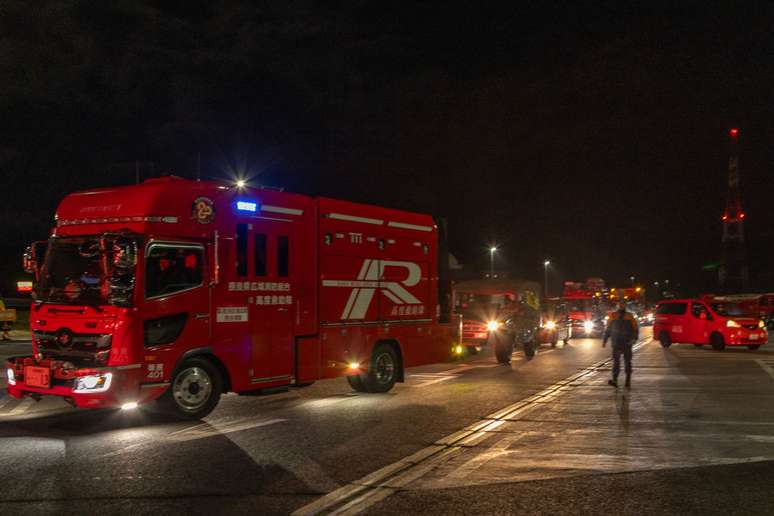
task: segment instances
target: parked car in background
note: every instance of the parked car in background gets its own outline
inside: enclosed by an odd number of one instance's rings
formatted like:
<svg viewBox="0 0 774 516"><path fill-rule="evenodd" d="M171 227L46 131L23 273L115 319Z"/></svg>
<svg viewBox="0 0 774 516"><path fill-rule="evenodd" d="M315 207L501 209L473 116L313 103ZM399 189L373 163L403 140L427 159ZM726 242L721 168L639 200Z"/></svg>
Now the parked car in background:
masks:
<svg viewBox="0 0 774 516"><path fill-rule="evenodd" d="M768 336L763 320L757 315L738 303L715 300L708 301L696 299L661 300L657 306L653 334L660 342L663 348L667 348L674 343L682 343L693 344L698 347L709 343L715 350L722 350L727 346L745 346L754 351L767 342Z"/></svg>

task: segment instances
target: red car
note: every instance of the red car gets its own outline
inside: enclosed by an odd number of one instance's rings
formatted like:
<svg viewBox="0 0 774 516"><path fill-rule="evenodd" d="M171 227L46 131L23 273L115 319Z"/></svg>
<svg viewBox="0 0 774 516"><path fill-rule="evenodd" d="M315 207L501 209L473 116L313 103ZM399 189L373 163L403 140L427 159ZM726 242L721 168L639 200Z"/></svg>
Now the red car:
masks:
<svg viewBox="0 0 774 516"><path fill-rule="evenodd" d="M667 348L674 342L693 344L698 347L708 343L716 350L722 350L727 346L745 346L754 351L767 342L768 336L763 321L755 314L748 311L737 303L717 301L704 301L697 299L684 299L658 302L653 331L654 337L660 341L662 347Z"/></svg>

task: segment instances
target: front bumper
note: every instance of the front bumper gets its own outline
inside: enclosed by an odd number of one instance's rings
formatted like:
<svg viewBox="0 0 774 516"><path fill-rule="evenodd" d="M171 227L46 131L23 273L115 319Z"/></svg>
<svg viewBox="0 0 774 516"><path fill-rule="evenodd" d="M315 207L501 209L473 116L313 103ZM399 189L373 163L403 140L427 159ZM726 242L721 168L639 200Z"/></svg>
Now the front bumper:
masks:
<svg viewBox="0 0 774 516"><path fill-rule="evenodd" d="M764 329L751 330L742 328L740 329L729 329L724 336L727 345L763 345L767 343L768 339L768 332Z"/></svg>
<svg viewBox="0 0 774 516"><path fill-rule="evenodd" d="M132 365L82 369L70 368L62 361L45 359L38 361L31 357L15 357L6 361L6 368L14 370L14 383L9 381L7 391L11 397L20 398L27 396L57 396L63 398L75 406L81 408L100 408L119 407L126 402L136 402L141 403L153 399L162 393L166 386L155 386L155 388L141 388L142 372L141 364ZM102 392L75 392L76 378L101 374L112 373L109 388ZM25 369L30 366L48 369L50 381L47 388L29 385L25 380Z"/></svg>

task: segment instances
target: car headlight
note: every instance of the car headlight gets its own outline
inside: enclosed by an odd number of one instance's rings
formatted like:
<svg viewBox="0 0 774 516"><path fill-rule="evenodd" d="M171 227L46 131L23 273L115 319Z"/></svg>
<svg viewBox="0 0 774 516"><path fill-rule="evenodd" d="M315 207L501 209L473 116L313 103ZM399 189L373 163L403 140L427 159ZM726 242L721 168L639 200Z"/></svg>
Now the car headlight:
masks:
<svg viewBox="0 0 774 516"><path fill-rule="evenodd" d="M550 320L546 322L545 321L544 327L549 330L552 330L556 328L556 324L554 321L550 321Z"/></svg>
<svg viewBox="0 0 774 516"><path fill-rule="evenodd" d="M758 327L761 329L765 328L766 325L765 324L763 320L759 320Z"/></svg>
<svg viewBox="0 0 774 516"><path fill-rule="evenodd" d="M74 387L73 392L80 393L95 393L107 391L110 387L112 379L112 373L105 373L103 374L78 377L74 380Z"/></svg>
<svg viewBox="0 0 774 516"><path fill-rule="evenodd" d="M592 321L586 320L588 321L585 321L583 326L586 333L590 333L593 331L594 327L594 323Z"/></svg>
<svg viewBox="0 0 774 516"><path fill-rule="evenodd" d="M495 331L499 328L501 324L497 321L492 320L494 321L489 321L487 324L487 330L490 331Z"/></svg>
<svg viewBox="0 0 774 516"><path fill-rule="evenodd" d="M740 324L733 320L728 320L726 324L727 327L732 328L740 328L741 326Z"/></svg>
<svg viewBox="0 0 774 516"><path fill-rule="evenodd" d="M7 379L8 385L16 385L15 374L14 369L12 368L8 368L7 371Z"/></svg>

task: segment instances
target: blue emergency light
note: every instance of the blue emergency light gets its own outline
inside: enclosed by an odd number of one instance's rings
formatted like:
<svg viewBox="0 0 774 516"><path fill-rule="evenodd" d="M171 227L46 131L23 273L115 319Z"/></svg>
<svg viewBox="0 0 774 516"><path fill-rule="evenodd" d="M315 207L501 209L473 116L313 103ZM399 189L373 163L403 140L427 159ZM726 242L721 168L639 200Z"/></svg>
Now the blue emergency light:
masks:
<svg viewBox="0 0 774 516"><path fill-rule="evenodd" d="M241 200L236 202L236 210L242 212L256 213L258 211L259 205L258 203L254 201Z"/></svg>

